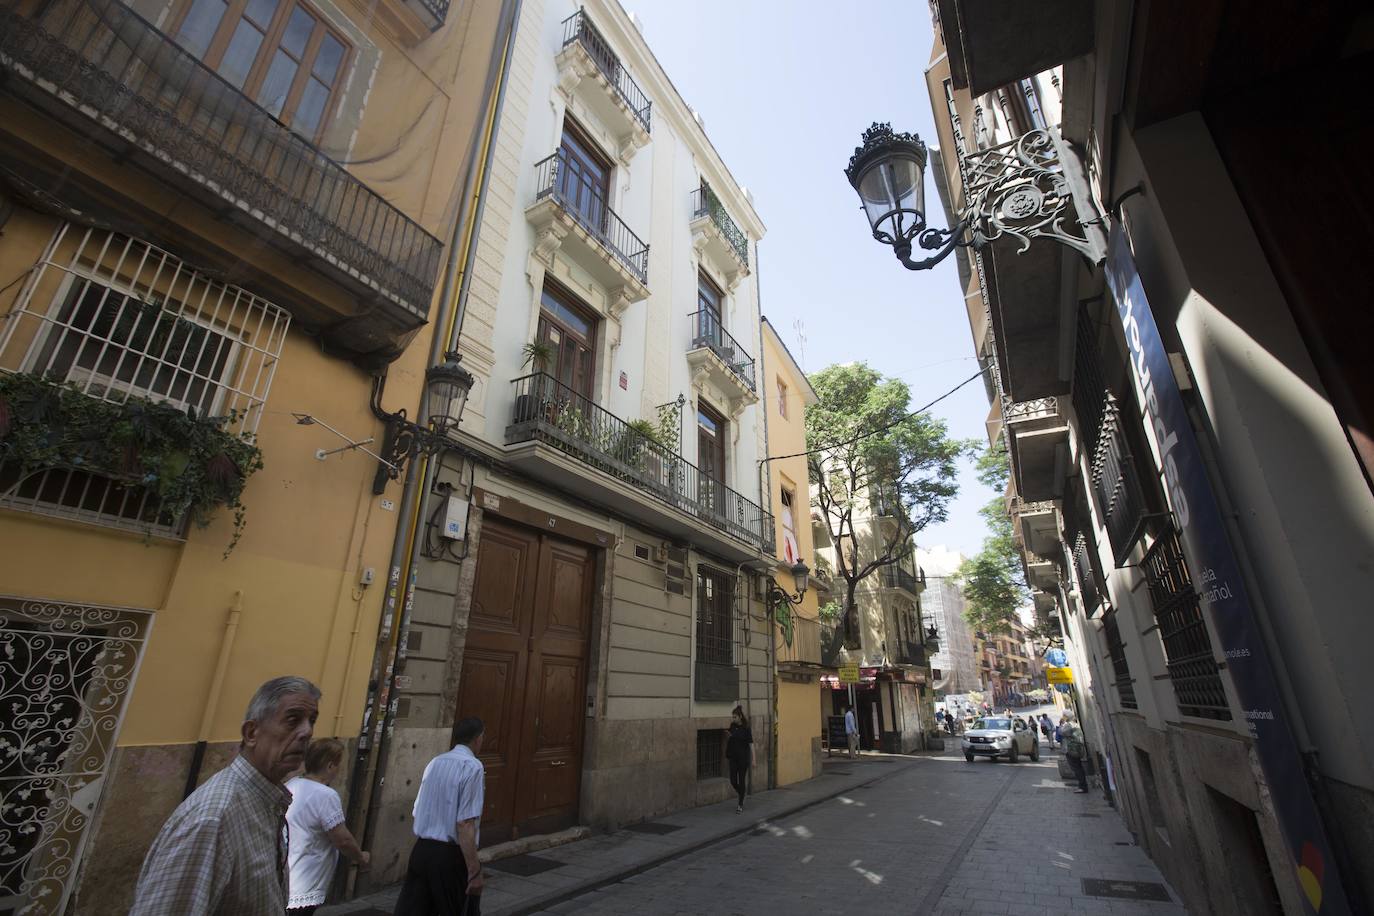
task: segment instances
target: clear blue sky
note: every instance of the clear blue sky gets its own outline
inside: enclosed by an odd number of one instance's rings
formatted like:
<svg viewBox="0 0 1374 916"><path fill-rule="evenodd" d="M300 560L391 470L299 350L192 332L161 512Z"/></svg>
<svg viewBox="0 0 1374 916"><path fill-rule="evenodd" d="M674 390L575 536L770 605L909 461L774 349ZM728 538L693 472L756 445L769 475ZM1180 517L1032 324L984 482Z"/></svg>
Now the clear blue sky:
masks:
<svg viewBox="0 0 1374 916"><path fill-rule="evenodd" d="M932 144L936 137L923 73L933 44L927 4L916 0L881 0L848 7L806 0L620 0L643 21L645 38L684 99L701 113L707 133L738 182L748 187L768 231L759 249L762 308L809 372L837 362L861 361L909 383L914 408L936 397L978 370L952 257L933 271L911 272L899 265L889 248L874 241L842 170L864 130L873 120L891 121L896 130L915 131ZM994 496L965 466L948 522L917 535L920 546L943 544L970 554L979 550L986 530L976 510ZM933 409L955 437L985 439L986 395L977 380ZM944 217L928 173L926 198L932 224L944 226ZM799 348L793 321L804 323L805 345Z"/></svg>

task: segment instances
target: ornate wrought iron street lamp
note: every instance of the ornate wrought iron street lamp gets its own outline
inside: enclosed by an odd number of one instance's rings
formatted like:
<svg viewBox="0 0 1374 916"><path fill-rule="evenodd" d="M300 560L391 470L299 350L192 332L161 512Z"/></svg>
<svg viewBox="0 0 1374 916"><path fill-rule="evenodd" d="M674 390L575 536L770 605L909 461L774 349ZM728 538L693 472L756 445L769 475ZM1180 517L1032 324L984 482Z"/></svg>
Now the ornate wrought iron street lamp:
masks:
<svg viewBox="0 0 1374 916"><path fill-rule="evenodd" d="M917 134L894 133L889 123L874 123L863 135L863 144L856 149L845 171L850 182L859 196L875 239L892 246L898 259L909 269L927 269L940 262L958 245L969 243L959 239L968 223L962 221L952 229L935 229L927 226L924 199L924 178L928 157L927 147ZM914 241L926 250L937 250L933 256L920 260L910 259Z"/></svg>
<svg viewBox="0 0 1374 916"><path fill-rule="evenodd" d="M917 134L894 133L889 123L875 123L865 131L845 171L860 200L875 239L891 247L901 263L911 270L929 269L947 257L956 246L979 247L1002 236L1018 239L1024 253L1034 237L1047 237L1075 249L1095 264L1101 262L1104 251L1100 230L1087 231L1090 226L1102 223L1102 217L1083 218L1080 214L1095 213L1078 158L1054 131L1045 128L1029 131L1004 144L959 155L965 206L950 229L928 227L924 196L924 179L929 151ZM914 245L934 254L921 260L911 258Z"/></svg>
<svg viewBox="0 0 1374 916"><path fill-rule="evenodd" d="M776 578L771 579L766 599L769 607L775 608L784 604L793 605L800 604L808 587L810 570L805 563L800 560L790 567L796 591L795 595L788 592L777 582Z"/></svg>
<svg viewBox="0 0 1374 916"><path fill-rule="evenodd" d="M384 492L386 480L398 478L407 460L422 454L433 455L452 445L451 435L459 426L468 396L474 383L474 377L460 364L461 356L455 351L448 352L443 363L429 367L425 374L425 398L422 418L428 418L428 426L407 420L404 411L389 414L387 432L379 468L374 483L374 494Z"/></svg>

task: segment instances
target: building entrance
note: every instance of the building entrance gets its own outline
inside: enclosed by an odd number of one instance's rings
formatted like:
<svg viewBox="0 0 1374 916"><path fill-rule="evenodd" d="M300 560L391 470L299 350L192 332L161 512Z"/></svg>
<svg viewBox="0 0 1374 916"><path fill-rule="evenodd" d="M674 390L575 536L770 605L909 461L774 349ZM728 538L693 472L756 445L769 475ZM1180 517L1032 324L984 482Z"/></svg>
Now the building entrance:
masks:
<svg viewBox="0 0 1374 916"><path fill-rule="evenodd" d="M482 818L482 844L487 845L535 833L550 832L577 824L582 762L585 684L595 573L595 549L488 517L483 522L457 707L457 719L476 715L484 720L486 732L481 758L486 770L486 802Z"/></svg>

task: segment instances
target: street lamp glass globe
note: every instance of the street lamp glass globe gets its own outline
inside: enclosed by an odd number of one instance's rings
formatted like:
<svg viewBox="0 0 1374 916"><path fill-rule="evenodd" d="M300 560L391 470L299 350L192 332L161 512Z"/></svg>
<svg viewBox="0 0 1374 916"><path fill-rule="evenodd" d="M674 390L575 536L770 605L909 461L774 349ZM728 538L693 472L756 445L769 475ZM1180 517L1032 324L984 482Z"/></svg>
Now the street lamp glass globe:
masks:
<svg viewBox="0 0 1374 916"><path fill-rule="evenodd" d="M925 225L924 194L924 172L927 160L927 148L916 134L895 134L888 124L876 123L863 133L863 144L857 148L845 172L859 196L874 236L887 244L909 242Z"/></svg>
<svg viewBox="0 0 1374 916"><path fill-rule="evenodd" d="M794 583L797 595L800 596L805 593L809 584L809 569L805 563L800 560L791 567L791 572L794 578Z"/></svg>
<svg viewBox="0 0 1374 916"><path fill-rule="evenodd" d="M430 367L426 372L426 414L440 435L445 435L459 425L468 395L474 382L474 377L461 366L459 356L455 353L450 353L443 364Z"/></svg>

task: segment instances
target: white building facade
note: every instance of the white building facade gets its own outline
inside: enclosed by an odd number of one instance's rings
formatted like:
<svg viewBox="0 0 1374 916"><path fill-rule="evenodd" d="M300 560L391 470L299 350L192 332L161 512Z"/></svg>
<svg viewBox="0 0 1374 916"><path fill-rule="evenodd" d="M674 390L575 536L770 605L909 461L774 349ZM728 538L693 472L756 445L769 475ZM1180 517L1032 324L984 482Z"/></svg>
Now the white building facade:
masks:
<svg viewBox="0 0 1374 916"><path fill-rule="evenodd" d="M939 636L939 650L933 654L930 665L940 673L934 676L934 689L940 694L960 694L983 689L977 668L972 632L964 619L965 599L959 584L953 578L965 559L962 554L940 545L929 548L917 548L916 561L923 578L922 606L924 623L937 629Z"/></svg>
<svg viewBox="0 0 1374 916"><path fill-rule="evenodd" d="M615 3L527 0L522 7L471 275L461 279L460 355L476 379L462 421L463 462L439 476L465 524L465 538L433 551L420 572L407 663L408 716L396 717L407 759L393 763L383 830L395 834L385 856L374 854L373 883L394 880L402 866L413 789L404 778L448 745L453 723L471 715L484 719L487 801L481 838L485 845L580 824L606 828L729 797L722 731L737 703L752 719L758 762L752 784L770 785L774 647L761 596L776 544L760 462L765 454L755 247L765 227L703 132L702 122L677 94L631 18Z"/></svg>

